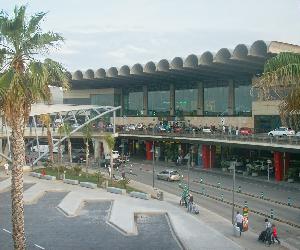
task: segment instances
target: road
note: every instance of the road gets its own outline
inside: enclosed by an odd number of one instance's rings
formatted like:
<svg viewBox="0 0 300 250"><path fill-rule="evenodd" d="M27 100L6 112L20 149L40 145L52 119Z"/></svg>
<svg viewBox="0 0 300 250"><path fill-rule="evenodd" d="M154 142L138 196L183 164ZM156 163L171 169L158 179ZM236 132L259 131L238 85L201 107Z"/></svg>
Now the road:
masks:
<svg viewBox="0 0 300 250"><path fill-rule="evenodd" d="M214 197L220 198L223 193L224 201L232 202L232 192L208 185L217 185L219 181L222 188L232 188L232 179L228 176L223 176L194 171L190 171L190 189L200 192L193 194L195 202L202 206L218 214L231 221L232 211L232 206L219 201L214 200L200 194L202 191ZM243 194L235 193L236 204L243 206L246 200L250 209L249 218L249 224L251 229L258 234L264 229L264 217L250 212L253 210L269 215L272 208L274 209L274 217L300 225L300 209L274 203L269 201L251 197ZM237 179L236 187L241 186L243 191L247 190L247 193L254 193L260 195L260 190L264 190L265 197L271 198L283 202L287 202L287 197L291 197L295 205L300 206L300 198L299 191L292 188L279 189L275 186L262 183L260 184L253 181L243 180ZM148 163L132 163L133 173L131 176L129 173L129 166L126 167L127 177L152 186L152 165ZM300 228L292 227L284 223L276 222L280 237L293 246L300 250ZM155 187L173 194L180 196L182 191L177 182L169 182L155 179ZM155 170L156 173L166 168L156 165ZM183 175L186 182L187 179L187 170L180 170ZM200 184L201 177L203 183L207 184Z"/></svg>

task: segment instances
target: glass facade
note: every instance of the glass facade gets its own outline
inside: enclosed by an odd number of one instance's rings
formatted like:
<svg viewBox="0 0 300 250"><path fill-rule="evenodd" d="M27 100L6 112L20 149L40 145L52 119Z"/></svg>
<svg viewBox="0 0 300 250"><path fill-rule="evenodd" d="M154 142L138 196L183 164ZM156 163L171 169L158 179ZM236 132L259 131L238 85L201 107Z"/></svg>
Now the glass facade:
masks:
<svg viewBox="0 0 300 250"><path fill-rule="evenodd" d="M143 111L143 94L142 87L134 87L136 88L131 88L123 89L124 107L124 115L129 116L141 116Z"/></svg>
<svg viewBox="0 0 300 250"><path fill-rule="evenodd" d="M114 94L92 94L91 97L91 103L92 105L107 106L114 106Z"/></svg>
<svg viewBox="0 0 300 250"><path fill-rule="evenodd" d="M148 115L151 116L169 116L170 114L170 92L169 85L162 85L156 84L158 85L153 85L148 88Z"/></svg>
<svg viewBox="0 0 300 250"><path fill-rule="evenodd" d="M204 115L208 116L227 115L228 113L228 85L220 82L221 83L207 83L207 84L204 88ZM212 87L208 86L211 85Z"/></svg>
<svg viewBox="0 0 300 250"><path fill-rule="evenodd" d="M198 90L196 84L182 84L180 85L175 85L176 90L175 91L175 112L176 116L194 116L197 114L197 110Z"/></svg>
<svg viewBox="0 0 300 250"><path fill-rule="evenodd" d="M252 114L252 97L250 94L251 89L251 85L237 85L236 83L235 88L235 115L242 116L251 116Z"/></svg>

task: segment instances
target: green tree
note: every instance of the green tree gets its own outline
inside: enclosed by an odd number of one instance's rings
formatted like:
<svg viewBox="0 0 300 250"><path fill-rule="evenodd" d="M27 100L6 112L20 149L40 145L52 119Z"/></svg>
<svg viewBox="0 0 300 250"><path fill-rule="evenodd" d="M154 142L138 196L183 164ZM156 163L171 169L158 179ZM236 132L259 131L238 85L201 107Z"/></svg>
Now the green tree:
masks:
<svg viewBox="0 0 300 250"><path fill-rule="evenodd" d="M29 118L29 114L31 110L31 104L41 100L49 101L51 96L48 85L52 84L57 86L68 87L68 79L66 70L58 63L50 59L46 59L42 62L37 59L38 54L47 54L51 48L58 46L63 39L59 34L51 32L43 33L40 27L40 22L45 16L45 12L40 12L29 17L26 16L26 6L15 7L13 15L10 16L2 10L0 13L0 71L0 108L12 130L11 138L12 154L12 168L11 189L12 211L12 221L14 248L18 250L24 250L26 246L24 227L23 181L23 167L25 164L25 155L24 132L25 126Z"/></svg>
<svg viewBox="0 0 300 250"><path fill-rule="evenodd" d="M278 54L277 56L271 58L266 62L262 76L257 79L254 83L254 88L258 90L259 97L264 100L268 100L272 99L275 94L277 100L278 98L281 102L279 106L279 110L281 118L283 124L291 123L298 127L299 127L300 101L300 54L288 52Z"/></svg>
<svg viewBox="0 0 300 250"><path fill-rule="evenodd" d="M89 122L88 124L84 126L82 131L84 136L85 147L86 155L86 174L88 173L89 157L89 143L92 137L92 130L91 125Z"/></svg>
<svg viewBox="0 0 300 250"><path fill-rule="evenodd" d="M111 170L110 173L110 177L112 180L113 172L113 154L112 152L114 148L115 144L115 139L112 134L111 134L104 136L104 139L108 146L108 148L110 152L110 166Z"/></svg>

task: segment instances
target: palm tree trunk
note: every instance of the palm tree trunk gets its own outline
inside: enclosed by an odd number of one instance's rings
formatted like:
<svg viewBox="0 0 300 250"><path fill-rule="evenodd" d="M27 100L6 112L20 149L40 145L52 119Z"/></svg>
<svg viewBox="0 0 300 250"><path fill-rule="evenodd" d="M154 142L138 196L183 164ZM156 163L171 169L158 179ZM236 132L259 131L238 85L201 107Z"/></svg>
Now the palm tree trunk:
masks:
<svg viewBox="0 0 300 250"><path fill-rule="evenodd" d="M11 141L13 156L12 154L13 163L12 167L11 188L12 214L13 237L14 245L14 250L25 250L26 245L24 225L24 214L23 191L23 167L25 164L25 154L24 131L24 123L23 116L20 115L20 117L16 116L12 125L11 123L12 131L12 136Z"/></svg>
<svg viewBox="0 0 300 250"><path fill-rule="evenodd" d="M86 175L88 173L88 169L89 159L89 144L87 139L85 145L86 143Z"/></svg>
<svg viewBox="0 0 300 250"><path fill-rule="evenodd" d="M113 158L112 149L110 152L110 161L111 173L110 171L111 176L110 177L112 181L113 175Z"/></svg>
<svg viewBox="0 0 300 250"><path fill-rule="evenodd" d="M68 138L68 150L69 158L69 162L72 163L72 146L70 138Z"/></svg>
<svg viewBox="0 0 300 250"><path fill-rule="evenodd" d="M47 124L47 136L49 148L49 150L50 161L53 165L54 161L53 145L53 143L51 131L50 124Z"/></svg>

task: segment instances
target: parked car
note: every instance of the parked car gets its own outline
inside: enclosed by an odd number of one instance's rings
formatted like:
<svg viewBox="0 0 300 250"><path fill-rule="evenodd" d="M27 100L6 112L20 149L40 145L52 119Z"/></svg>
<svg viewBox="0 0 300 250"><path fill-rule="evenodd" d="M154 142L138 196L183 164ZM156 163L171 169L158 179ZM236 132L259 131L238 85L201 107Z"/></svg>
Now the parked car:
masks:
<svg viewBox="0 0 300 250"><path fill-rule="evenodd" d="M296 137L300 137L300 131L295 134Z"/></svg>
<svg viewBox="0 0 300 250"><path fill-rule="evenodd" d="M38 152L39 150L41 154L42 153L49 152L49 148L48 141L39 141L39 148L37 144L31 147L31 151L34 152ZM53 153L58 153L58 144L57 146L53 147ZM64 153L65 149L64 145L61 145L61 152ZM58 139L53 139L53 144L54 144L58 142Z"/></svg>
<svg viewBox="0 0 300 250"><path fill-rule="evenodd" d="M113 159L118 159L120 156L118 152L119 151L112 151L112 155ZM105 156L105 160L110 160L110 153L107 153Z"/></svg>
<svg viewBox="0 0 300 250"><path fill-rule="evenodd" d="M242 127L241 129L240 127L239 134L242 135L246 135L244 136L252 135L253 134L253 130L250 128L246 127Z"/></svg>
<svg viewBox="0 0 300 250"><path fill-rule="evenodd" d="M180 180L180 176L179 172L175 170L169 169L170 170L165 170L161 172L158 174L157 175L157 179L160 179L170 181L178 181Z"/></svg>
<svg viewBox="0 0 300 250"><path fill-rule="evenodd" d="M295 131L290 128L284 127L281 127L277 128L273 130L268 133L269 136L291 136L295 135Z"/></svg>
<svg viewBox="0 0 300 250"><path fill-rule="evenodd" d="M210 127L203 127L202 132L205 133L212 133L212 132Z"/></svg>

